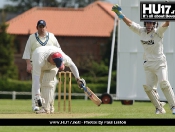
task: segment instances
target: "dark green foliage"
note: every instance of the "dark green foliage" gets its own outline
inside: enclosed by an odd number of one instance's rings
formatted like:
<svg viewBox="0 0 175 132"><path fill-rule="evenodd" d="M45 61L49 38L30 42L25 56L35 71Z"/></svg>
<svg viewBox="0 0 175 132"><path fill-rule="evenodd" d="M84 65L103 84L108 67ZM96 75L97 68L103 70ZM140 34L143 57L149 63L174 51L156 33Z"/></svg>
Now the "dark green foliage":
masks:
<svg viewBox="0 0 175 132"><path fill-rule="evenodd" d="M60 7L73 8L77 5L79 7L84 7L93 2L97 0L74 0L76 1L69 0L58 0L60 1L56 0L8 0L13 3L15 4L11 4L5 5L4 9L6 12L19 13L19 14L28 10L32 8L37 6L38 7Z"/></svg>
<svg viewBox="0 0 175 132"><path fill-rule="evenodd" d="M4 9L6 12L21 13L26 11L32 8L33 7L37 6L41 6L45 7L43 6L50 7L57 7L59 4L57 0L8 0L10 1L15 4L11 4L5 5Z"/></svg>
<svg viewBox="0 0 175 132"><path fill-rule="evenodd" d="M111 54L112 41L112 37L113 33L111 31L111 37L109 39L108 43L106 45L106 51L104 55L103 56L105 65L108 65L109 67ZM115 70L117 69L117 43L118 29L117 28L119 27L116 27L115 43L114 50L113 62L112 69Z"/></svg>
<svg viewBox="0 0 175 132"><path fill-rule="evenodd" d="M0 26L0 55L1 56L0 61L0 78L8 78L17 79L18 75L18 73L16 65L14 63L14 45L13 47L14 36L10 35L11 34L7 34L6 30L8 26L4 23L3 22Z"/></svg>
<svg viewBox="0 0 175 132"><path fill-rule="evenodd" d="M8 91L25 92L31 92L32 85L32 81L23 81L8 79L0 79L0 91ZM92 78L88 77L84 77L87 81L87 86L95 93L101 93L101 94L106 92L107 84L107 76L105 77L100 77L95 81L98 81L94 83L94 80ZM79 88L75 80L73 78L72 81L72 93L84 93L82 89ZM32 97L28 95L18 95L17 98L25 99L29 99ZM115 84L116 86L115 82L112 82L111 85L111 93L115 93L115 88L116 90ZM0 95L0 98L12 98L12 96L10 95ZM56 89L56 92L58 92L58 86Z"/></svg>
<svg viewBox="0 0 175 132"><path fill-rule="evenodd" d="M0 91L9 91L24 92L31 92L31 90L32 82L30 81L23 81L8 79L0 79Z"/></svg>

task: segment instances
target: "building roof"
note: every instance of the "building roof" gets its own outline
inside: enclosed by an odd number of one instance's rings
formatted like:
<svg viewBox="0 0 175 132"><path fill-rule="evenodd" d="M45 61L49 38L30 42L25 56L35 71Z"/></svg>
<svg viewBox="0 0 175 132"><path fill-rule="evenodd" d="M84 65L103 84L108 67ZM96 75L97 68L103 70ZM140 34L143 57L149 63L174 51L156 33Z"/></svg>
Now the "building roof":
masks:
<svg viewBox="0 0 175 132"><path fill-rule="evenodd" d="M38 20L42 19L46 21L47 25L47 30L55 34L55 36L88 36L109 37L113 29L114 23L115 13L111 11L112 6L113 5L107 2L97 1L83 8L68 8L46 7L35 7L23 13L8 21L7 22L9 25L7 32L11 34L18 34L22 35L31 34L35 32L36 32L36 25Z"/></svg>

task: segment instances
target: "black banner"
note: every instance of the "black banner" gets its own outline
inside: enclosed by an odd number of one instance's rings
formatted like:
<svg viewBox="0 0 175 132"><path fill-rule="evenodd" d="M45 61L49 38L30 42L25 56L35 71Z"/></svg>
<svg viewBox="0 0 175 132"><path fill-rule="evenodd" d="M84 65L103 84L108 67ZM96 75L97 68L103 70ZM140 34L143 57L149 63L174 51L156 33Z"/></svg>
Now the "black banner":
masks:
<svg viewBox="0 0 175 132"><path fill-rule="evenodd" d="M165 2L159 1L161 2L151 1L141 1L140 4L140 19L141 21L148 20L168 20L175 21L175 2Z"/></svg>
<svg viewBox="0 0 175 132"><path fill-rule="evenodd" d="M175 119L76 119L56 119L52 118L54 119L0 119L0 126L175 126Z"/></svg>

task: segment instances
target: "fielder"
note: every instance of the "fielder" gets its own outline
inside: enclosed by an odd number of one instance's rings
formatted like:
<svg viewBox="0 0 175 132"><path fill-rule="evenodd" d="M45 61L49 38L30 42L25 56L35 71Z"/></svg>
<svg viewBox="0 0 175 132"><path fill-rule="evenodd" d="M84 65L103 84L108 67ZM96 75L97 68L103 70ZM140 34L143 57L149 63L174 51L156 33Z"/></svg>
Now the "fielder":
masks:
<svg viewBox="0 0 175 132"><path fill-rule="evenodd" d="M166 104L164 102L160 102L158 93L157 92L157 86L159 82L160 87L166 98L169 104L170 109L171 109L173 114L175 114L175 102L174 93L170 84L168 80L168 76L167 65L166 57L163 52L163 39L164 33L168 27L169 25L169 21L164 22L162 25L157 28L158 24L157 22L153 21L145 21L144 23L144 27L142 27L138 24L132 21L128 18L121 12L121 7L117 4L112 7L112 11L113 11L118 15L119 19L121 19L128 25L131 30L140 36L140 40L143 46L144 50L143 58L144 60L144 64L143 64L145 72L146 78L146 85L142 85L147 95L155 107L156 109L156 114L162 114L166 113L165 109L162 107Z"/></svg>
<svg viewBox="0 0 175 132"><path fill-rule="evenodd" d="M37 47L46 46L53 46L60 47L60 46L56 38L53 33L47 32L46 30L47 26L46 28L46 22L43 20L39 20L37 23L36 27L37 31L36 33L30 35L27 41L26 46L24 51L23 56L22 58L26 60L27 68L27 72L32 73L32 63L31 58L34 51ZM39 110L39 108L40 107L36 106L35 100L37 100L33 97L35 97L35 91L33 85L32 88L32 110L35 111ZM54 111L54 101L51 105L51 111L55 112ZM57 78L55 76L55 87L56 89L56 85L58 82ZM59 69L55 68L55 72L59 71L57 70ZM43 73L43 72L44 71L40 72ZM33 79L33 76L32 77Z"/></svg>
<svg viewBox="0 0 175 132"><path fill-rule="evenodd" d="M33 72L32 85L35 91L36 97L38 104L38 106L41 106L41 110L35 112L38 114L42 113L46 113L49 114L54 112L50 111L50 106L52 103L54 99L54 79L57 73L57 71L53 70L56 68L60 70L64 70L65 66L69 67L71 71L75 77L77 81L79 88L83 83L83 85L87 85L86 84L84 79L80 79L79 74L79 72L76 66L73 62L70 57L65 54L61 49L54 46L46 46L42 47L39 47L34 51L32 56L33 66ZM41 88L41 95L40 92L40 86ZM42 74L41 71L44 71Z"/></svg>

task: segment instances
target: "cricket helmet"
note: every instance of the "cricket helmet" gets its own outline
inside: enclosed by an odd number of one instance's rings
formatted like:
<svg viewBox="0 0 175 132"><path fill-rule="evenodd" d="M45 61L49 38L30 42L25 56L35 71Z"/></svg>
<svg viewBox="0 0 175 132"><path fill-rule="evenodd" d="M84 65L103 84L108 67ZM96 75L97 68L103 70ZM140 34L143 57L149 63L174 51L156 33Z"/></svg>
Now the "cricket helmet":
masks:
<svg viewBox="0 0 175 132"><path fill-rule="evenodd" d="M57 52L56 52L51 55L53 56L51 56L56 65L57 68L60 68L62 66L63 58L61 53Z"/></svg>
<svg viewBox="0 0 175 132"><path fill-rule="evenodd" d="M149 22L153 23L155 29L156 28L158 27L158 22L153 20L145 20L144 23L144 27L146 27L146 23Z"/></svg>

